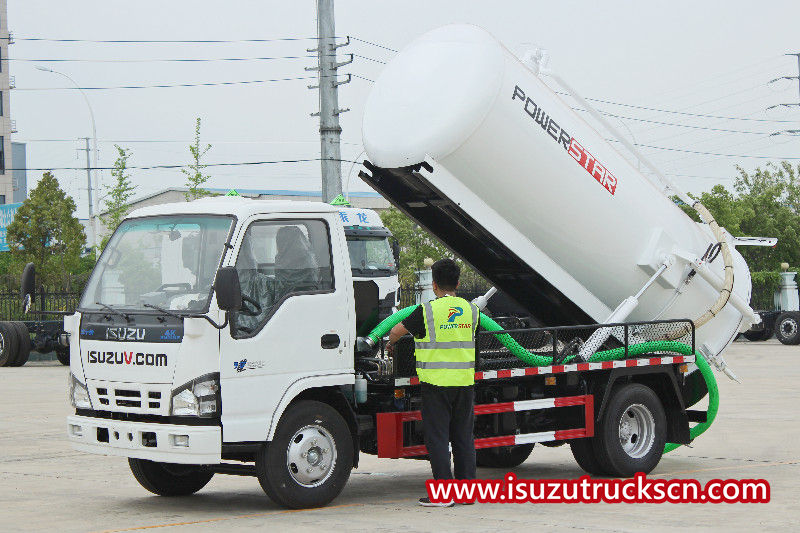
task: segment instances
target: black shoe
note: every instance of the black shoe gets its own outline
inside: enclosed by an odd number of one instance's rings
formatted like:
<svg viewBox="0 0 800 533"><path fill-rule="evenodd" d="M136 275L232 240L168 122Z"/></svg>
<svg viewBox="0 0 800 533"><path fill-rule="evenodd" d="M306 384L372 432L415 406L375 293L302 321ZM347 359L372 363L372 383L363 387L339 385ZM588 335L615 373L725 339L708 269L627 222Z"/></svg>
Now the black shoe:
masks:
<svg viewBox="0 0 800 533"><path fill-rule="evenodd" d="M453 501L437 503L431 502L427 496L418 500L419 505L426 507L451 507L455 505Z"/></svg>

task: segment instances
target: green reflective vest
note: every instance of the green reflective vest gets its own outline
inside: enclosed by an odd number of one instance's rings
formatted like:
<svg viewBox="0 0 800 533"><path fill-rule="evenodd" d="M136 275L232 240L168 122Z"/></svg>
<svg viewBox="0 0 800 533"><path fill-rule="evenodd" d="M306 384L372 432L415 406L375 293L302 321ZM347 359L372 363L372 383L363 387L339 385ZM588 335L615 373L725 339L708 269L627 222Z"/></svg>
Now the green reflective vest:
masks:
<svg viewBox="0 0 800 533"><path fill-rule="evenodd" d="M416 370L420 381L439 386L468 386L474 384L475 359L475 334L479 318L479 311L477 307L466 300L455 296L447 296L422 304L426 333L422 339L415 339Z"/></svg>

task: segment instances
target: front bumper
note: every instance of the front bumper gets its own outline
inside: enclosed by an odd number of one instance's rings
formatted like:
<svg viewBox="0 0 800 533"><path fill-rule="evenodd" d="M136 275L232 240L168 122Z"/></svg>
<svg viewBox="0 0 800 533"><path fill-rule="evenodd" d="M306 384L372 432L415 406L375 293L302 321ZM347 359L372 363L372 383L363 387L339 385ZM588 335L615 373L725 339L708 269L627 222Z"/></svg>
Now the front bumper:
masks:
<svg viewBox="0 0 800 533"><path fill-rule="evenodd" d="M120 456L172 463L193 464L219 464L221 460L221 428L217 426L193 426L121 421L73 415L67 417L67 430L69 440L75 450L98 454Z"/></svg>

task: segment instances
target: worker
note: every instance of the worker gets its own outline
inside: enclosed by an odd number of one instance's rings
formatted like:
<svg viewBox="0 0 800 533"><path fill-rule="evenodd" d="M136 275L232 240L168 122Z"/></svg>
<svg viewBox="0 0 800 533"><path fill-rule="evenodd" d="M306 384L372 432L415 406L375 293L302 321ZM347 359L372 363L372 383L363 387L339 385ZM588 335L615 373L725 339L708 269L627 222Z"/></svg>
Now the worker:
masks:
<svg viewBox="0 0 800 533"><path fill-rule="evenodd" d="M425 440L434 480L454 479L450 461L449 444L452 444L455 479L475 479L476 463L474 441L474 399L475 335L479 317L478 307L454 294L459 284L460 268L452 259L444 258L432 265L432 289L437 298L421 305L405 319L392 328L389 338L390 346L410 332L415 338L415 353L417 374L420 381L422 400L422 418ZM430 507L450 507L454 502L433 503L426 497L419 500L420 505Z"/></svg>

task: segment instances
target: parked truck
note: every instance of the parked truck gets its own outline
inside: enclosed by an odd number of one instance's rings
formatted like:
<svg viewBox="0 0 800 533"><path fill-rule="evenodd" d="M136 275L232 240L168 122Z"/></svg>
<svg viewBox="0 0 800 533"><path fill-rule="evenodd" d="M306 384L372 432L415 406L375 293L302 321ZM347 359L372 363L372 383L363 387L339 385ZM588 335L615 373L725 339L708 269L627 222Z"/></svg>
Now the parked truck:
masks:
<svg viewBox="0 0 800 533"><path fill-rule="evenodd" d="M737 334L758 320L748 305L750 282L747 266L735 249L736 242L696 203L705 223L695 223L664 194L665 185L641 174L540 79L487 32L472 26L447 26L420 37L392 60L375 84L365 109L363 132L367 156L361 176L393 204L438 238L528 312L536 327L504 331L483 313L476 351L476 445L480 466L511 468L526 460L536 442L551 446L568 443L580 467L593 474L626 476L655 469L666 448L691 442L714 419L718 398L708 362L732 375L721 354ZM318 203L216 198L142 208L130 214L115 231L92 273L76 313L64 319L71 359L69 397L76 412L67 418L68 437L75 450L126 457L134 476L144 488L159 495L187 495L202 489L216 473L256 476L267 495L280 504L295 508L325 505L339 494L363 452L385 458L424 457L419 392L410 339L389 354L382 349L384 333L409 310L400 310L363 334L383 295L372 279L356 279L347 226L337 208ZM709 394L707 411L690 408ZM475 302L483 308L494 290Z"/></svg>

